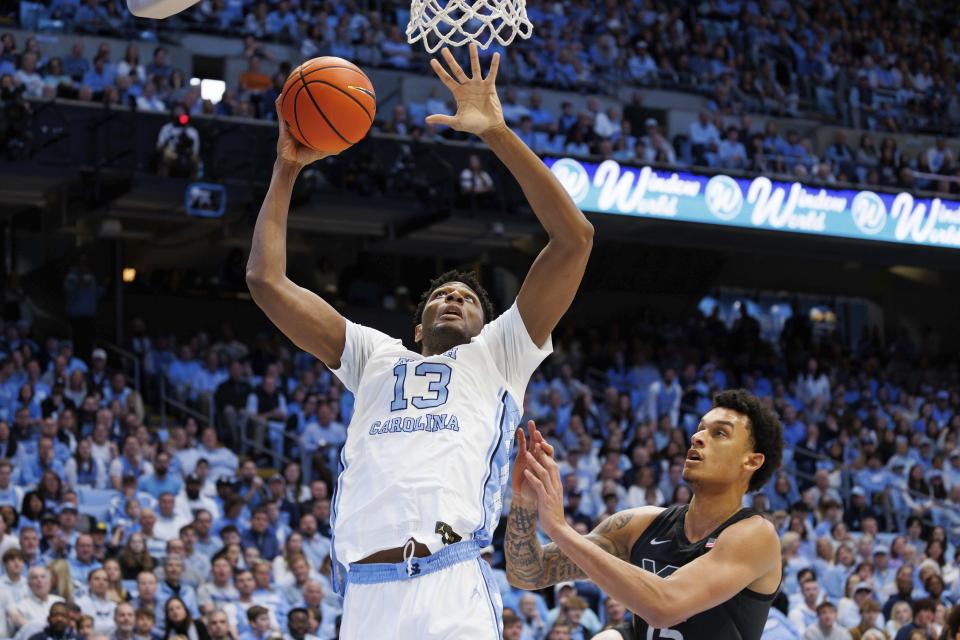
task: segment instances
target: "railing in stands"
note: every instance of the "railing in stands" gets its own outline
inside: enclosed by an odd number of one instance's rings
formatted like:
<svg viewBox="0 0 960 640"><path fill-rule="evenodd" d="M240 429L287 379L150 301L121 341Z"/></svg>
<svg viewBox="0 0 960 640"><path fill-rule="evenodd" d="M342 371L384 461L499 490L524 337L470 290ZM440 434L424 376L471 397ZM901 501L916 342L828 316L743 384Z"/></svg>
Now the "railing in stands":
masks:
<svg viewBox="0 0 960 640"><path fill-rule="evenodd" d="M248 426L249 419L241 412L235 431L229 435L232 446L238 454L255 457L267 457L280 467L290 462L299 462L305 482L309 483L314 475L309 452L305 451L298 436L288 433L285 429L281 432L283 445L283 450L279 452L272 450L270 442L260 442L250 437ZM218 423L214 398L208 395L201 401L206 410L202 411L180 399L168 391L170 383L166 379L161 373L159 383L160 428L167 429L171 424L170 415L193 417L200 427L213 426L221 438L224 434ZM285 451L295 449L300 450L300 460L288 455ZM272 430L267 425L266 430Z"/></svg>
<svg viewBox="0 0 960 640"><path fill-rule="evenodd" d="M138 392L142 394L141 381L141 363L138 355L115 344L108 342L101 343L103 348L117 356L125 365L129 364L132 372L134 389Z"/></svg>

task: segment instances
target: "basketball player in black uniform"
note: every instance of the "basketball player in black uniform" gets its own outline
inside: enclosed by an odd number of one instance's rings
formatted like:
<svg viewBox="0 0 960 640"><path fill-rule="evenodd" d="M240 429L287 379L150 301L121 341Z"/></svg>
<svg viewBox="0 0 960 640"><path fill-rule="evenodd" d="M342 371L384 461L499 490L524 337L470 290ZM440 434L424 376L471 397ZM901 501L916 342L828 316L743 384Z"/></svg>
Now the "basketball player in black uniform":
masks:
<svg viewBox="0 0 960 640"><path fill-rule="evenodd" d="M632 635L637 640L758 640L761 636L769 608L781 582L781 561L779 540L774 526L755 511L741 508L744 493L761 489L782 461L782 427L777 417L753 395L740 389L720 392L692 438L682 475L694 492L689 506L635 508L612 515L587 536L580 535L565 521L560 473L551 450L531 420L529 446L521 428L518 432L518 455L513 474L513 497L505 541L508 580L516 587L533 590L569 580L590 579L634 613ZM536 537L537 521L553 542L542 547Z"/></svg>

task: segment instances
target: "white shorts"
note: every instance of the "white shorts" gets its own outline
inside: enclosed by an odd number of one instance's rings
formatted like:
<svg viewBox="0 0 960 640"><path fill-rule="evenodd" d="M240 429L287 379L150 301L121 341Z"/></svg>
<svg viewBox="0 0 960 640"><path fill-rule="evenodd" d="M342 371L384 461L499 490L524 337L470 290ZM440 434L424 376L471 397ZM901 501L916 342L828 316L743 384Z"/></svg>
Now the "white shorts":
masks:
<svg viewBox="0 0 960 640"><path fill-rule="evenodd" d="M415 558L409 568L406 563L353 565L348 570L341 626L340 640L456 640L499 640L502 636L502 601L488 564L479 555L478 545L471 540L449 546L426 558Z"/></svg>

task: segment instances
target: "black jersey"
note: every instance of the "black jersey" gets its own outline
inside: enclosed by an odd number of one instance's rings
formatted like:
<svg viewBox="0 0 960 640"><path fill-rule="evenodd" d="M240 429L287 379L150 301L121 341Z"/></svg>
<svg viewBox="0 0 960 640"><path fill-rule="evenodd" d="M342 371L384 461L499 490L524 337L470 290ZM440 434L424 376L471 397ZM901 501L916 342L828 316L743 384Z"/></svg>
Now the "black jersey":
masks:
<svg viewBox="0 0 960 640"><path fill-rule="evenodd" d="M669 629L654 629L636 615L633 616L636 640L759 640L767 620L769 608L776 594L764 595L745 589L729 600L715 607L702 612ZM705 539L691 543L684 534L684 523L688 505L669 507L656 517L633 546L630 557L631 563L664 578L683 566L710 551L722 531L733 524L760 513L752 509L743 508L722 524Z"/></svg>

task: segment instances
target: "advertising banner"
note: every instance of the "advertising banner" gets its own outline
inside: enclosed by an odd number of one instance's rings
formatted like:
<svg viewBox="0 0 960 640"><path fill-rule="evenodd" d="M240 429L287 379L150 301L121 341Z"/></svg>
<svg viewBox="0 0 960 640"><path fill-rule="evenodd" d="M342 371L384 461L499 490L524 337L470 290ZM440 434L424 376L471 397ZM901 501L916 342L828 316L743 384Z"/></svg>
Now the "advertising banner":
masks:
<svg viewBox="0 0 960 640"><path fill-rule="evenodd" d="M621 165L612 159L597 164L573 159L548 157L545 161L579 207L584 211L737 227L936 247L960 249L960 200L919 198L908 192L892 193L827 188L796 182L775 181L763 176L746 179L719 174L711 175Z"/></svg>

